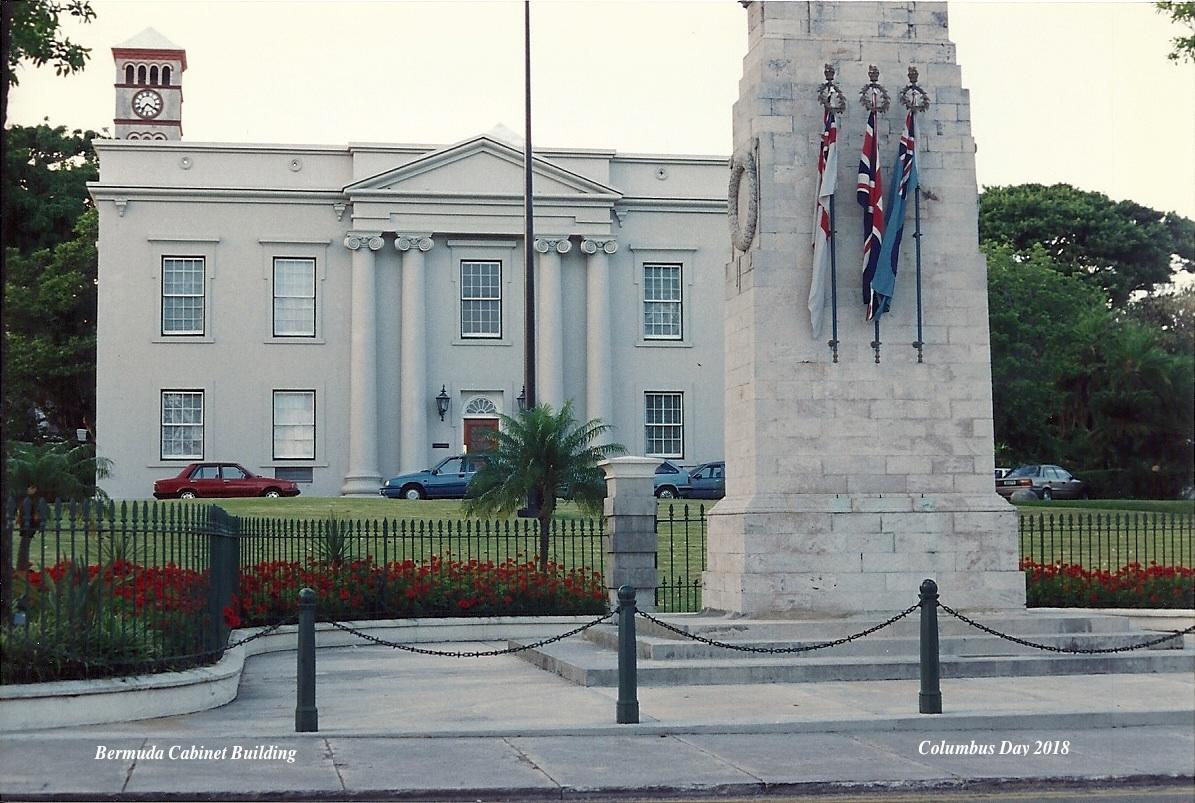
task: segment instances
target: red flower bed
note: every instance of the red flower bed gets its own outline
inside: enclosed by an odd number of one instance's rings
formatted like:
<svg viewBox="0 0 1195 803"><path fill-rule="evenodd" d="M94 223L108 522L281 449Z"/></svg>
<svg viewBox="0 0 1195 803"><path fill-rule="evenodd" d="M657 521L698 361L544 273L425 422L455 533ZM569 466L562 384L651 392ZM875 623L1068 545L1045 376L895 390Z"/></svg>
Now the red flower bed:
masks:
<svg viewBox="0 0 1195 803"><path fill-rule="evenodd" d="M341 563L265 562L242 570L238 617L245 626L268 625L296 615L298 591L310 586L317 594L317 617L326 620L385 618L588 614L606 611L606 596L600 573L549 564L547 572L541 572L534 562L459 561L434 557L426 564L409 561L378 564L369 558Z"/></svg>
<svg viewBox="0 0 1195 803"><path fill-rule="evenodd" d="M117 560L104 566L99 601L107 598L120 613L138 615L161 614L194 614L202 611L206 603L207 573L182 568L171 563L164 566L143 567L125 560ZM30 587L40 593L46 585L45 576L57 587L65 580L69 585L78 586L83 583L82 568L68 560L63 560L41 571L29 571L26 576ZM86 584L94 584L102 568L94 564L86 567Z"/></svg>
<svg viewBox="0 0 1195 803"><path fill-rule="evenodd" d="M1195 569L1131 563L1115 571L1091 570L1072 564L1040 564L1026 558L1020 565L1026 574L1027 601L1028 607L1180 608L1195 608Z"/></svg>

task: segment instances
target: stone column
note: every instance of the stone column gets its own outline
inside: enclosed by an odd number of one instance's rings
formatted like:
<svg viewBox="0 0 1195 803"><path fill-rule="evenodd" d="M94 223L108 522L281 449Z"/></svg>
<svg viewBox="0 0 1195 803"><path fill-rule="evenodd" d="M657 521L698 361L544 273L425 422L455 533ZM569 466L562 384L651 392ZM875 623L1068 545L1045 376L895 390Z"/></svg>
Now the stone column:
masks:
<svg viewBox="0 0 1195 803"><path fill-rule="evenodd" d="M587 391L586 418L600 418L604 424L613 424L612 354L611 345L611 306L609 256L617 252L618 244L614 239L591 237L581 240L581 251L587 255L586 383Z"/></svg>
<svg viewBox="0 0 1195 803"><path fill-rule="evenodd" d="M730 189L739 209L725 288L725 425L727 494L710 512L704 606L753 614L801 612L891 612L912 604L925 577L937 581L943 601L955 608L1014 609L1025 605L1014 509L995 494L986 270L977 242L977 191L969 100L948 34L946 2L752 3L748 5L748 50L733 119L736 182ZM867 114L858 101L873 64L891 95L891 110L878 115L876 130L884 179L893 182L892 167L904 118L901 88L916 81L930 103L917 114L917 159L921 185L922 277L925 322L923 362L911 344L917 339L913 199L908 201L898 282L891 310L882 317L877 357L874 325L866 320L859 280L863 242L861 215L852 193ZM851 109L839 119L837 194L838 360L834 362L825 336L814 337L807 306L813 272L812 232L815 184L823 119L819 94L827 75L829 65Z"/></svg>
<svg viewBox="0 0 1195 803"><path fill-rule="evenodd" d="M395 247L402 255L401 384L399 415L401 422L400 449L401 472L412 472L426 467L428 445L427 426L429 399L426 372L426 254L435 244L430 234L400 234L395 241Z"/></svg>
<svg viewBox="0 0 1195 803"><path fill-rule="evenodd" d="M536 238L534 246L538 253L537 306L537 403L546 403L559 410L565 399L563 380L563 305L560 256L571 251L571 243L566 235Z"/></svg>
<svg viewBox="0 0 1195 803"><path fill-rule="evenodd" d="M352 296L350 362L349 448L349 464L341 494L348 496L376 496L381 482L378 466L377 438L378 434L377 363L377 319L375 254L384 244L380 233L349 232L343 244L352 251Z"/></svg>
<svg viewBox="0 0 1195 803"><path fill-rule="evenodd" d="M633 586L636 590L637 607L646 611L655 611L654 596L657 583L656 555L657 551L656 519L657 503L654 494L654 473L661 461L653 458L626 456L604 460L598 465L606 474L607 492L604 507L607 566L605 579L611 605L617 606L617 589L624 584Z"/></svg>

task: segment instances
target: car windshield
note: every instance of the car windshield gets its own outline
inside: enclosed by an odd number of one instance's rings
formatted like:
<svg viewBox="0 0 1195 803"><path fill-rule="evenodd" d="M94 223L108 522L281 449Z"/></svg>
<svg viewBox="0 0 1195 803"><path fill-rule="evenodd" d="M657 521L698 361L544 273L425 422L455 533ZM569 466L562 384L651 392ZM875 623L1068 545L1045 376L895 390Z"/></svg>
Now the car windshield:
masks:
<svg viewBox="0 0 1195 803"><path fill-rule="evenodd" d="M1031 477L1039 474L1040 466L1038 465L1023 465L1011 472L1007 477Z"/></svg>

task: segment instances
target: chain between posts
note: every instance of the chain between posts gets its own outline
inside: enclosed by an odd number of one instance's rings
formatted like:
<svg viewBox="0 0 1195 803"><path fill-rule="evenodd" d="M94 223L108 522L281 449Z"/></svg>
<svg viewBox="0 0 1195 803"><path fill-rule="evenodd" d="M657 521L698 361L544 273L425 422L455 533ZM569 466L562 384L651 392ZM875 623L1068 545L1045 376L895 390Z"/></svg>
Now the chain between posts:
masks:
<svg viewBox="0 0 1195 803"><path fill-rule="evenodd" d="M1136 644L1110 648L1065 648L1037 643L1006 634L973 620L939 601L938 606L952 616L973 627L996 637L1021 645L1056 653L1073 654L1107 654L1128 652L1157 645L1195 632L1195 625L1180 631L1169 631L1167 635Z"/></svg>
<svg viewBox="0 0 1195 803"><path fill-rule="evenodd" d="M264 628L249 636L229 644L222 649L227 650L238 647L275 632L285 625L291 624L295 624L297 620L292 618L292 619L281 621L275 624Z"/></svg>
<svg viewBox="0 0 1195 803"><path fill-rule="evenodd" d="M687 632L641 610L635 610L638 615L665 629L689 639L713 646L743 652L766 654L788 654L814 651L844 644L874 633L891 625L908 616L920 607L919 602L883 622L867 629L836 640L794 647L776 648L753 647L722 642Z"/></svg>
<svg viewBox="0 0 1195 803"><path fill-rule="evenodd" d="M380 646L384 646L416 654L460 658L477 658L513 654L537 648L560 641L585 631L612 618L618 611L614 610L592 621L564 633L535 642L515 647L493 650L467 651L448 651L434 650L393 642L374 636L342 623L334 621L329 623L332 627L359 637Z"/></svg>

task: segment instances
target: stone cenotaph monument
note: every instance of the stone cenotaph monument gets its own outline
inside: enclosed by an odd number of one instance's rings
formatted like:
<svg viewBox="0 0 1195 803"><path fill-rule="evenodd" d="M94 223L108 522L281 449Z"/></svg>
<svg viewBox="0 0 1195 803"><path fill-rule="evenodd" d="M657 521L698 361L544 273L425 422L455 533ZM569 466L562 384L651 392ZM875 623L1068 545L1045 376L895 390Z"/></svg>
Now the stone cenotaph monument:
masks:
<svg viewBox="0 0 1195 803"><path fill-rule="evenodd" d="M1019 570L1015 511L994 492L992 399L985 261L977 246L977 188L969 100L948 34L945 2L749 2L747 52L734 115L734 146L730 189L733 256L726 270L725 371L727 496L711 511L703 603L709 609L756 615L844 614L901 610L915 602L920 581L932 577L955 608L1009 610L1025 606L1024 576ZM915 147L920 196L909 192L892 306L875 325L863 300L864 211L855 194L869 113L862 100L876 107L873 159L882 176L886 206L907 112L901 98L916 106ZM826 123L824 101L838 109L832 280L827 278L817 336L811 318L814 212L819 192L819 160Z"/></svg>

